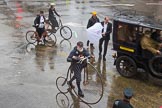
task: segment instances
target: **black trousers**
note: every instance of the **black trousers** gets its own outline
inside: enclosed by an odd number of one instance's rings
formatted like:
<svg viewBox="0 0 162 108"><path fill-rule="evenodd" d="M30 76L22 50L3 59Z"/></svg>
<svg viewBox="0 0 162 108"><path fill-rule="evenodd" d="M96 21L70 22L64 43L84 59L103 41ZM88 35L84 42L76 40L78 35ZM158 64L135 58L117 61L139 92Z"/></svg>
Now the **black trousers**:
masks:
<svg viewBox="0 0 162 108"><path fill-rule="evenodd" d="M102 37L99 41L99 54L103 53L102 52L102 46L104 41L104 51L103 56L105 57L107 53L108 43L109 43L109 39L103 38Z"/></svg>
<svg viewBox="0 0 162 108"><path fill-rule="evenodd" d="M41 38L43 33L45 32L45 28L36 28L36 30L40 38Z"/></svg>
<svg viewBox="0 0 162 108"><path fill-rule="evenodd" d="M74 79L76 79L76 82L81 82L81 73L83 68L83 64L75 63L77 64L73 64L73 66L71 70L74 72L74 77L73 75Z"/></svg>

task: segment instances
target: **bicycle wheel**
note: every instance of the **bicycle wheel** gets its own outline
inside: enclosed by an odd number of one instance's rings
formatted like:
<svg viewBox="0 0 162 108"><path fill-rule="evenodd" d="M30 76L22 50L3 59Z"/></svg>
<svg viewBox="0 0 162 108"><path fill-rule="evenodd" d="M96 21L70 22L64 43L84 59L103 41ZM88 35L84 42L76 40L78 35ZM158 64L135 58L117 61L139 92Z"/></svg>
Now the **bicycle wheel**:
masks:
<svg viewBox="0 0 162 108"><path fill-rule="evenodd" d="M149 59L149 67L153 75L159 78L162 78L162 56L157 56L153 57L150 61Z"/></svg>
<svg viewBox="0 0 162 108"><path fill-rule="evenodd" d="M26 40L30 43L35 43L37 41L35 31L27 31L26 36Z"/></svg>
<svg viewBox="0 0 162 108"><path fill-rule="evenodd" d="M66 95L62 93L58 93L56 96L56 101L59 107L62 108L68 108L70 103L69 100L69 99Z"/></svg>
<svg viewBox="0 0 162 108"><path fill-rule="evenodd" d="M69 40L72 36L72 30L67 26L62 26L60 29L60 33L61 37L65 39L65 40Z"/></svg>
<svg viewBox="0 0 162 108"><path fill-rule="evenodd" d="M54 46L56 44L57 40L56 36L52 33L49 32L47 37L45 39L45 45L50 46Z"/></svg>
<svg viewBox="0 0 162 108"><path fill-rule="evenodd" d="M56 81L56 85L58 90L62 93L67 93L68 91L68 87L67 83L66 85L67 81L65 77L61 77L61 76L57 78Z"/></svg>
<svg viewBox="0 0 162 108"><path fill-rule="evenodd" d="M104 92L103 86L103 82L101 76L101 75L93 65L89 63L87 63L87 65L85 69L84 68L85 72L83 73L82 71L82 80L85 81L86 81L86 83L82 82L85 83L81 85L82 90L84 94L84 98L80 98L81 101L87 104L96 104L102 99L103 95L103 90ZM77 90L78 91L75 87L75 89L73 89L76 95L79 97L78 94ZM84 75L85 74L87 75Z"/></svg>

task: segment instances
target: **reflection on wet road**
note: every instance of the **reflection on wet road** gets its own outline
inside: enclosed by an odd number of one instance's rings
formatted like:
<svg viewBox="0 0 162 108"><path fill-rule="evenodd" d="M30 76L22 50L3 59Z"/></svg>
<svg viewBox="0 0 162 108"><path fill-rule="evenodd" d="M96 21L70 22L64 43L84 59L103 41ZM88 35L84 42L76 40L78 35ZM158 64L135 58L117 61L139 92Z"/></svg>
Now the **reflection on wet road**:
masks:
<svg viewBox="0 0 162 108"><path fill-rule="evenodd" d="M104 85L104 94L102 100L98 103L91 106L79 101L77 97L71 92L67 94L67 96L61 93L57 95L58 91L56 87L56 78L60 76L66 76L67 70L71 63L67 63L66 58L75 45L78 40L83 41L85 44L87 40L86 31L86 27L88 20L91 16L91 12L96 10L101 21L102 21L106 15L107 15L113 18L113 13L123 9L132 9L136 10L141 11L146 15L154 17L157 19L162 19L162 2L159 0L137 0L135 1L123 0L55 0L0 0L0 25L1 27L0 31L1 35L0 40L0 54L1 58L0 65L1 72L0 73L0 108L61 108L58 106L68 106L72 108L99 108L103 106L102 108L111 108L114 100L118 98L122 98L122 92L125 87L132 87L134 91L135 95L131 101L135 108L159 108L162 104L162 88L152 85L144 78L140 76L148 77L140 73L139 78L131 79L127 79L120 76L113 65L113 60L111 56L115 52L111 50L112 46L111 40L108 47L107 61L105 63L102 59L98 59L98 46L96 43L95 47L94 52L90 52L96 57L90 62L94 65L101 75ZM50 1L56 1L56 9L61 15L64 24L68 26L72 29L73 35L72 39L70 41L62 40L61 36L56 32L57 40L57 45L54 47L48 47L41 45L36 46L34 45L28 45L25 39L25 35L28 30L35 30L32 27L34 18L40 10L44 10L47 18L48 16L48 11ZM97 75L93 73L90 73L91 85L88 85L88 88L92 89L97 89L98 78ZM93 100L91 95L88 96L88 89L84 88L85 92L87 96L85 99ZM89 94L93 94L95 97L95 92Z"/></svg>

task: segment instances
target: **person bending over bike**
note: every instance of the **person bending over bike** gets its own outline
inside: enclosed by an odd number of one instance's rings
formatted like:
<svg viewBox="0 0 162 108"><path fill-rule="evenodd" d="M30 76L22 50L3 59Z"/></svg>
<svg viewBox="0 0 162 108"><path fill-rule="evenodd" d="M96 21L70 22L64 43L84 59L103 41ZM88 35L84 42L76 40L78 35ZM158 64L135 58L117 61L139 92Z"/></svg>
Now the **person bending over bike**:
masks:
<svg viewBox="0 0 162 108"><path fill-rule="evenodd" d="M74 48L70 53L67 59L68 62L71 62L71 71L74 72L74 76L72 77L70 81L68 81L68 85L72 88L74 88L73 83L72 85L73 80L77 79L76 80L76 82L78 89L78 94L80 97L84 97L84 95L82 91L80 86L81 78L81 72L84 67L86 67L87 64L85 62L81 63L78 63L79 61L86 57L89 57L90 55L88 51L84 48L83 47L83 42L79 41L78 43L77 41L77 44Z"/></svg>
<svg viewBox="0 0 162 108"><path fill-rule="evenodd" d="M37 36L38 34L37 41L40 42L41 40L43 35L44 37L43 38L45 38L46 34L47 36L45 29L45 19L44 12L42 11L40 11L40 14L36 16L35 20L34 21L34 25L36 28L36 32L38 33Z"/></svg>
<svg viewBox="0 0 162 108"><path fill-rule="evenodd" d="M50 5L49 12L49 20L52 24L52 30L55 30L56 31L55 27L59 27L58 23L55 16L56 14L59 18L60 16L56 11L54 7L55 5L55 3L51 3Z"/></svg>

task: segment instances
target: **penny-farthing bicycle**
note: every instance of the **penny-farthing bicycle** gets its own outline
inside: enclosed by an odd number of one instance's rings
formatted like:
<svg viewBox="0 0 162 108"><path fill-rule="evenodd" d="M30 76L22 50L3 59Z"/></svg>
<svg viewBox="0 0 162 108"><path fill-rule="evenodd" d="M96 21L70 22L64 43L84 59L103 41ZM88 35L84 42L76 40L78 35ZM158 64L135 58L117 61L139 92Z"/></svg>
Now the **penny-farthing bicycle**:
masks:
<svg viewBox="0 0 162 108"><path fill-rule="evenodd" d="M83 93L84 91L84 98L80 98L81 102L83 102L87 104L96 104L102 99L104 90L103 87L103 83L101 75L93 65L89 62L88 58L85 58L81 60L77 63L86 63L86 67L82 70L82 74L83 84L81 85L82 87ZM65 93L65 94L69 92L68 90L69 90L68 88L67 81L70 80L70 79L73 75L73 71L70 69L74 66L72 65L70 65L69 69L68 67L67 76L65 77L61 76L56 79L56 85L58 89L61 93ZM77 93L77 88L76 86L73 90L75 94L75 95L79 97Z"/></svg>

